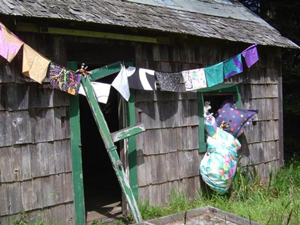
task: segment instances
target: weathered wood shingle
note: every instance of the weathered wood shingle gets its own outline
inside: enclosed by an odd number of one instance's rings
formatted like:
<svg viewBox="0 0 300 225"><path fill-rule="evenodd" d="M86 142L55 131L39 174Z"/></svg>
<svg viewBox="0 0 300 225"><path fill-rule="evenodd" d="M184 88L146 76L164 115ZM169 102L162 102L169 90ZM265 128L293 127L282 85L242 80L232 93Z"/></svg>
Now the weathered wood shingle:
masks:
<svg viewBox="0 0 300 225"><path fill-rule="evenodd" d="M42 18L61 19L68 20L126 27L141 28L181 34L186 34L210 38L214 38L232 41L237 41L247 43L257 43L261 45L265 45L294 48L299 48L295 43L280 35L280 33L257 16L247 12L247 9L234 0L231 5L225 6L216 2L206 3L206 13L202 13L184 10L172 7L156 5L149 5L133 2L118 0L87 0L83 1L77 0L68 1L70 0L56 1L52 0L38 1L22 1L0 0L0 14L19 16ZM223 9L214 14L214 9L218 7ZM234 15L239 13L239 17ZM227 10L227 13L221 13ZM195 4L201 4L201 0L200 2Z"/></svg>

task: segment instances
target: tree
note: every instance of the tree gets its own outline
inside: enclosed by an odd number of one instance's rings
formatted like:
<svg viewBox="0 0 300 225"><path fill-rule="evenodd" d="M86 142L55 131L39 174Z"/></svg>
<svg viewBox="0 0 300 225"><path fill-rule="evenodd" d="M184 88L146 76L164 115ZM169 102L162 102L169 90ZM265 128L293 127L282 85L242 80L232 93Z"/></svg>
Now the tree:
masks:
<svg viewBox="0 0 300 225"><path fill-rule="evenodd" d="M294 127L300 127L300 118L299 120L300 112L300 89L298 83L300 83L300 51L293 49L282 49L283 75L283 98L284 132L284 143L285 159L288 160L295 154L299 152L300 145L298 142L299 137L297 129ZM265 20L272 26L275 28L284 36L295 42L296 44L300 45L300 16L299 12L300 8L300 0L294 0L286 1L282 0L240 0L247 7Z"/></svg>

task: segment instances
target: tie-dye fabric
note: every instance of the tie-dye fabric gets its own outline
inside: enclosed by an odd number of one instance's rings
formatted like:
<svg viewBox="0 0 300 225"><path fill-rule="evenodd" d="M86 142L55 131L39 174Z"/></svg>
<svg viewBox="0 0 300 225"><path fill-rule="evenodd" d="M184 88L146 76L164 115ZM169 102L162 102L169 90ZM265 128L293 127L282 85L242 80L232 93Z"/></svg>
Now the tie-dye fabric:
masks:
<svg viewBox="0 0 300 225"><path fill-rule="evenodd" d="M243 67L241 54L239 54L224 62L224 78L226 79L242 72L243 72Z"/></svg>
<svg viewBox="0 0 300 225"><path fill-rule="evenodd" d="M50 85L54 88L68 93L73 95L77 95L80 87L81 78L81 74L77 74L73 71L69 70L68 69L53 62L51 62L50 65L49 77L50 79Z"/></svg>

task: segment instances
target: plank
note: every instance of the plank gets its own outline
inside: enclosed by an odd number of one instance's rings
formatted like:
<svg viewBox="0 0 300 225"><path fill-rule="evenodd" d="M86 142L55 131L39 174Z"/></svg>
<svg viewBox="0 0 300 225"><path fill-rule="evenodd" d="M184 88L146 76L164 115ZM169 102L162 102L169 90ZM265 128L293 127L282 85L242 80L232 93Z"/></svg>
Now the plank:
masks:
<svg viewBox="0 0 300 225"><path fill-rule="evenodd" d="M152 130L147 130L144 134L144 140L146 140L144 144L143 154L145 155L149 155L158 154L161 152L162 152L162 145L163 141L162 136L162 130L160 129L154 129Z"/></svg>
<svg viewBox="0 0 300 225"><path fill-rule="evenodd" d="M13 171L11 161L12 156L11 153L13 147L3 147L5 148L0 148L0 162L1 178L2 182L10 182L14 180Z"/></svg>
<svg viewBox="0 0 300 225"><path fill-rule="evenodd" d="M53 90L53 106L56 107L64 106L68 106L70 105L69 94L66 93L59 90Z"/></svg>
<svg viewBox="0 0 300 225"><path fill-rule="evenodd" d="M74 193L73 184L72 172L70 172L68 173L62 174L63 178L64 178L63 181L63 186L65 190L64 191L64 202L73 202L74 200L73 191Z"/></svg>
<svg viewBox="0 0 300 225"><path fill-rule="evenodd" d="M161 154L161 155L152 156L150 157L155 157L157 172L157 183L162 184L160 183L165 183L167 181L167 177L166 164L165 166L166 162L166 156L165 154Z"/></svg>
<svg viewBox="0 0 300 225"><path fill-rule="evenodd" d="M35 209L34 206L33 199L34 201L34 194L32 184L32 180L27 180L29 181L23 181L21 184L21 189L22 203L24 211L27 211Z"/></svg>
<svg viewBox="0 0 300 225"><path fill-rule="evenodd" d="M190 127L192 126L189 126L185 127L181 127L176 129L177 131L177 138L176 136L177 142L177 149L180 150L191 150L198 149L199 144L198 141L198 126Z"/></svg>
<svg viewBox="0 0 300 225"><path fill-rule="evenodd" d="M54 160L55 172L56 174L65 172L66 170L66 164L65 166L66 160L66 156L67 158L66 152L70 149L65 149L63 145L63 143L65 140L61 141L55 141L53 146L53 150Z"/></svg>
<svg viewBox="0 0 300 225"><path fill-rule="evenodd" d="M31 179L32 176L31 171L31 151L33 147L32 145L22 145L21 148L21 157L22 163L21 161L22 167L21 169L22 173L22 180L26 180Z"/></svg>
<svg viewBox="0 0 300 225"><path fill-rule="evenodd" d="M190 100L186 100L178 101L177 109L179 113L177 113L176 118L179 121L177 126L191 126L198 125L198 115L199 117L198 108L198 104L197 99L194 99Z"/></svg>
<svg viewBox="0 0 300 225"><path fill-rule="evenodd" d="M3 183L1 184L0 193L0 197L1 201L0 208L0 221L3 216L8 214L9 213L8 200L7 195L8 197L7 188L7 184Z"/></svg>
<svg viewBox="0 0 300 225"><path fill-rule="evenodd" d="M48 141L53 141L54 139L54 131L55 133L54 126L54 110L52 109L32 109L28 112L32 113L31 123L33 128L34 140L36 143Z"/></svg>
<svg viewBox="0 0 300 225"><path fill-rule="evenodd" d="M51 86L47 85L43 85L37 84L33 83L35 84L30 84L29 87L28 91L29 93L29 108L46 108L53 107L54 103L54 99L53 98L54 94L54 90L49 87Z"/></svg>
<svg viewBox="0 0 300 225"><path fill-rule="evenodd" d="M267 161L278 160L279 158L279 152L278 145L279 141L272 141L268 142L263 142L264 149L263 154L264 152L264 160Z"/></svg>
<svg viewBox="0 0 300 225"><path fill-rule="evenodd" d="M179 151L179 156L178 154L179 162L179 166L180 164L179 171L179 175L180 179L189 177L198 176L199 174L199 170L200 162L198 154L198 148L197 150L191 151Z"/></svg>
<svg viewBox="0 0 300 225"><path fill-rule="evenodd" d="M149 181L149 182L151 185L159 183L158 182L158 172L159 172L156 163L157 165L157 160L158 156L157 158L158 155L153 155L155 156L149 156L149 160L146 161L148 161L147 168L149 179L148 177Z"/></svg>
<svg viewBox="0 0 300 225"><path fill-rule="evenodd" d="M12 145L13 141L12 130L12 116L9 112L5 111L0 111L0 147L7 146L8 146Z"/></svg>
<svg viewBox="0 0 300 225"><path fill-rule="evenodd" d="M28 93L29 89L28 84L14 84L10 83L12 84L6 84L6 93L5 97L6 109L10 111L19 110L28 109L29 95Z"/></svg>
<svg viewBox="0 0 300 225"><path fill-rule="evenodd" d="M43 207L47 207L52 206L56 204L55 199L57 194L57 190L55 188L55 183L54 185L55 179L54 181L54 176L49 176L47 177L43 177L42 180L42 185Z"/></svg>
<svg viewBox="0 0 300 225"><path fill-rule="evenodd" d="M158 141L161 141L161 150L158 152L161 153L176 152L178 147L177 146L177 132L176 132L178 128L177 129L171 128L161 129L161 139L158 139ZM151 139L154 140L156 139Z"/></svg>
<svg viewBox="0 0 300 225"><path fill-rule="evenodd" d="M40 208L44 207L44 203L43 198L44 198L43 193L43 186L48 184L44 184L44 179L46 178L39 178L35 179L32 179L32 183L33 195L31 196L32 198L32 208Z"/></svg>
<svg viewBox="0 0 300 225"><path fill-rule="evenodd" d="M63 140L62 143L62 148L66 150L65 155L66 153L65 162L65 172L71 172L72 170L72 164L71 147L71 143L69 139L65 140Z"/></svg>
<svg viewBox="0 0 300 225"><path fill-rule="evenodd" d="M21 196L21 186L19 182L14 182L16 183L11 183L7 184L7 194L9 210L9 214L15 214L20 212L23 208Z"/></svg>
<svg viewBox="0 0 300 225"><path fill-rule="evenodd" d="M112 133L110 134L113 141L114 142L116 142L132 136L140 133L145 131L145 129L144 124L140 123L134 126L128 127Z"/></svg>
<svg viewBox="0 0 300 225"><path fill-rule="evenodd" d="M148 200L149 202L150 197L149 196L149 186L145 186L143 187L139 187L139 201L141 204L145 204Z"/></svg>
<svg viewBox="0 0 300 225"><path fill-rule="evenodd" d="M54 162L55 158L53 152L53 144L51 143L38 143L35 148L31 150L31 163L32 177L34 178L36 177L47 176L55 173L55 164Z"/></svg>
<svg viewBox="0 0 300 225"><path fill-rule="evenodd" d="M179 110L178 101L159 101L155 103L154 102L156 109L157 107L158 114L154 115L157 119L157 123L161 123L161 124L163 128L172 127L176 127L179 125L178 120L175 119L178 111Z"/></svg>
<svg viewBox="0 0 300 225"><path fill-rule="evenodd" d="M16 111L11 113L12 131L13 143L15 144L19 144L32 143L33 141L32 130L31 117L30 112L26 111Z"/></svg>
<svg viewBox="0 0 300 225"><path fill-rule="evenodd" d="M137 170L138 184L139 188L144 186L148 185L150 180L150 176L149 175L150 171L147 170L147 165L149 164L150 158L151 157L141 155L137 157ZM140 195L139 196L140 198Z"/></svg>
<svg viewBox="0 0 300 225"><path fill-rule="evenodd" d="M66 195L65 191L67 191L67 189L65 185L65 174L57 174L53 175L54 179L53 196L53 197L55 204L65 203L65 196ZM68 185L70 185L69 183Z"/></svg>
<svg viewBox="0 0 300 225"><path fill-rule="evenodd" d="M157 184L159 185L150 185L149 188L149 205L154 206L156 206L161 205L162 201L162 198L161 185Z"/></svg>
<svg viewBox="0 0 300 225"><path fill-rule="evenodd" d="M0 61L0 65L3 65L0 68L0 83L11 83L15 82L16 79L15 74L17 74L16 71L17 65L21 63L20 62L18 63L16 59L12 61L12 62L8 64L6 60L3 58L1 58ZM20 59L19 61L21 61ZM20 68L19 69L20 71Z"/></svg>
<svg viewBox="0 0 300 225"><path fill-rule="evenodd" d="M165 161L167 181L171 181L178 180L179 178L179 172L180 168L179 159L179 152L171 152L167 154L166 155L166 161Z"/></svg>
<svg viewBox="0 0 300 225"><path fill-rule="evenodd" d="M66 214L66 216L65 216L68 223L68 224L73 225L75 225L74 216L74 208L73 203L70 203L65 205L66 209L65 208Z"/></svg>
<svg viewBox="0 0 300 225"><path fill-rule="evenodd" d="M60 108L55 108L53 109L54 113L53 128L53 133L54 131L53 138L55 140L60 140L65 139L70 137L69 134L69 129L70 131L69 124L69 119L67 115L67 111L66 107L58 107Z"/></svg>

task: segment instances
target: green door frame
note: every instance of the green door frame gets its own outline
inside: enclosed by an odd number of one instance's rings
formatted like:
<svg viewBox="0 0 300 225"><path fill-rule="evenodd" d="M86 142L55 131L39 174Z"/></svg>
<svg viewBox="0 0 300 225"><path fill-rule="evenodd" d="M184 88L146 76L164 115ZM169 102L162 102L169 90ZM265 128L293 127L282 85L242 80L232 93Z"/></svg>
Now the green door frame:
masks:
<svg viewBox="0 0 300 225"><path fill-rule="evenodd" d="M204 115L203 117L204 111L203 107L204 105L204 94L207 93L230 93L235 94L235 98L237 107L240 108L242 107L242 103L241 99L240 88L238 84L224 84L222 83L209 88L199 89L197 93L198 105L198 111L199 131L198 129L199 135L199 153L203 153L206 152L205 136L204 119Z"/></svg>
<svg viewBox="0 0 300 225"><path fill-rule="evenodd" d="M81 141L80 118L79 95L75 96L70 95L70 116L69 114L70 122L70 133L72 165L73 190L74 192L74 205L75 225L82 225L86 224L85 207L84 194L83 177L82 162ZM75 71L78 67L78 62L74 61L70 61L66 64L68 68Z"/></svg>
<svg viewBox="0 0 300 225"><path fill-rule="evenodd" d="M74 199L75 221L76 225L86 224L84 197L83 175L82 166L81 140L80 123L80 115L79 100L79 96L74 96L70 95L70 122L71 144L72 167L73 181ZM137 167L136 138L136 137L134 136L128 138L128 155L129 171L130 185L132 189L134 196L137 201L138 197L138 190ZM119 71L120 69L121 62L116 62L101 68L96 69L91 77L92 80L96 80L110 75L115 73ZM134 91L131 90L131 95L127 105L127 126L131 126L135 125L135 100ZM68 61L68 68L75 71L78 67L78 61ZM129 62L124 65L134 65Z"/></svg>

